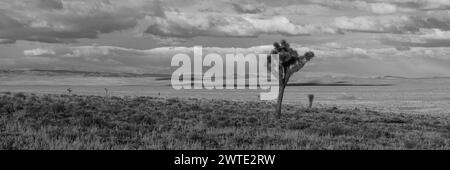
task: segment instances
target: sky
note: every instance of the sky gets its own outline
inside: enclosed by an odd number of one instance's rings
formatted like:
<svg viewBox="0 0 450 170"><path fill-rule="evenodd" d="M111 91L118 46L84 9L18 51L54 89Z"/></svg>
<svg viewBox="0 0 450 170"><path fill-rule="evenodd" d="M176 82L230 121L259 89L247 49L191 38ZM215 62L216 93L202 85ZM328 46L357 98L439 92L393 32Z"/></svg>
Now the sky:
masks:
<svg viewBox="0 0 450 170"><path fill-rule="evenodd" d="M302 70L305 74L343 76L383 76L387 75L413 77L450 76L450 0L276 0L138 0L0 0L0 69L56 69L113 72L152 73L167 73L170 69L170 61L172 56L178 53L191 53L193 46L203 46L206 53L267 53L272 47L273 42L285 39L301 53L312 51L318 56Z"/></svg>

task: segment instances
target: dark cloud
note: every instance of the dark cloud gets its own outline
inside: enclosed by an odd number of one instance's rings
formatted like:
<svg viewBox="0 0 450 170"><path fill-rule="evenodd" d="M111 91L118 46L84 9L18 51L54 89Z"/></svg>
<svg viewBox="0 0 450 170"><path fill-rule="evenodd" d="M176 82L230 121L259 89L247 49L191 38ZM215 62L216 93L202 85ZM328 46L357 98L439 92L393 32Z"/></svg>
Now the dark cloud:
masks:
<svg viewBox="0 0 450 170"><path fill-rule="evenodd" d="M334 26L340 29L352 32L377 33L378 34L390 33L399 34L416 34L420 33L424 29L438 29L444 31L450 30L450 17L440 14L438 15L432 15L412 16L402 15L394 16L396 15L380 16L369 16L347 17L339 17L335 19Z"/></svg>
<svg viewBox="0 0 450 170"><path fill-rule="evenodd" d="M237 3L233 3L231 4L236 12L241 13L245 13L254 14L263 12L264 10L263 6L259 5L259 6L255 4L245 4Z"/></svg>
<svg viewBox="0 0 450 170"><path fill-rule="evenodd" d="M425 0L426 1L399 1L389 2L398 6L408 8L419 10L427 11L446 10L450 9L450 5L440 3L445 1L438 2L440 1L429 1Z"/></svg>
<svg viewBox="0 0 450 170"><path fill-rule="evenodd" d="M114 31L127 29L135 26L138 22L133 18L116 18L106 13L100 13L90 17L52 16L47 17L50 20L57 21L65 27L69 27L69 29L63 30L58 30L58 28L43 26L45 27L33 27L28 24L23 23L8 16L0 12L0 27L2 30L0 33L0 38L9 40L9 42L14 42L18 40L36 41L50 43L63 43L74 42L78 39L83 38L97 38L98 34L103 33L109 33Z"/></svg>
<svg viewBox="0 0 450 170"><path fill-rule="evenodd" d="M402 51L408 51L412 48L405 46L399 46L395 48L397 49L395 50Z"/></svg>
<svg viewBox="0 0 450 170"><path fill-rule="evenodd" d="M399 32L406 32L404 31L411 32L417 32L422 28L435 28L443 30L450 30L450 18L442 19L435 18L431 17L423 17L417 16L413 16L411 17L411 21L412 22L408 23L400 28Z"/></svg>
<svg viewBox="0 0 450 170"><path fill-rule="evenodd" d="M58 32L53 33L51 30L43 28L31 28L25 24L22 23L17 20L10 17L6 15L0 10L0 38L4 40L2 43L13 43L18 40L38 41L42 42L55 43L59 43L64 42L63 38L59 37L63 37L62 33L56 33Z"/></svg>
<svg viewBox="0 0 450 170"><path fill-rule="evenodd" d="M442 19L426 16L409 16L407 21L406 22L392 23L391 27L385 30L387 32L401 34L405 34L416 33L420 32L421 29L431 29L433 28L443 30L445 31L450 30L450 18Z"/></svg>
<svg viewBox="0 0 450 170"><path fill-rule="evenodd" d="M37 7L41 9L63 9L63 2L62 4L61 0L35 0L37 1L36 4L37 2Z"/></svg>
<svg viewBox="0 0 450 170"><path fill-rule="evenodd" d="M381 39L382 43L386 45L393 46L409 47L423 47L427 48L444 47L450 47L450 39L446 40L432 40L430 39L426 40L421 40L424 42L411 42L394 40L386 39Z"/></svg>
<svg viewBox="0 0 450 170"><path fill-rule="evenodd" d="M74 42L82 38L86 38L90 39L97 38L99 34L129 29L134 27L138 24L138 20L144 17L143 11L139 7L125 6L118 4L113 4L108 1L65 1L66 7L61 1L55 0L38 0L36 6L31 5L34 3L27 4L22 1L17 2L11 1L12 5L8 8L0 8L0 38L2 43L11 43L18 40L35 41L49 43L67 43ZM26 10L20 11L22 7Z"/></svg>

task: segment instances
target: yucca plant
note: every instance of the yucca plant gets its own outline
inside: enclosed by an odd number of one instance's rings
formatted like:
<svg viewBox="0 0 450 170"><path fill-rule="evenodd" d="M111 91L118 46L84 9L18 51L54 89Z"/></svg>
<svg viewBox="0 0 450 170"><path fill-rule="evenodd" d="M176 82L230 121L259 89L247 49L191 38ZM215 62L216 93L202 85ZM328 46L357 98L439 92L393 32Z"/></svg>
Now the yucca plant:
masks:
<svg viewBox="0 0 450 170"><path fill-rule="evenodd" d="M104 88L105 92L105 97L109 97L109 89L108 88Z"/></svg>
<svg viewBox="0 0 450 170"><path fill-rule="evenodd" d="M307 95L308 97L308 101L309 103L308 108L312 108L314 99L314 95L313 94L309 94Z"/></svg>
<svg viewBox="0 0 450 170"><path fill-rule="evenodd" d="M71 94L73 90L70 88L68 88L67 91L69 95Z"/></svg>
<svg viewBox="0 0 450 170"><path fill-rule="evenodd" d="M281 112L282 102L284 94L285 88L287 85L289 80L292 75L300 70L315 56L313 52L306 52L303 56L299 56L297 51L295 49L291 48L289 43L284 40L283 39L280 43L276 42L274 44L274 48L271 52L271 54L278 54L279 56L279 92L277 102L276 111L276 115L278 118L281 117ZM269 62L270 64L270 59Z"/></svg>

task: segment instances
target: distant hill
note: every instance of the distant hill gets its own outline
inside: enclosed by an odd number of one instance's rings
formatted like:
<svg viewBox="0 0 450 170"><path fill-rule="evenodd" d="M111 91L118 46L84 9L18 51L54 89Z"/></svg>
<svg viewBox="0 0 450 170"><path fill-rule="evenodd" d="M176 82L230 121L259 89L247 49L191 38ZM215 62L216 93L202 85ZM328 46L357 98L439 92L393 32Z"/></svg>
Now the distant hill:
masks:
<svg viewBox="0 0 450 170"><path fill-rule="evenodd" d="M73 76L96 77L155 77L161 81L166 80L170 80L172 75L171 74L155 73L145 73L141 74L137 73L117 72L111 72L85 71L75 70L53 69L34 69L12 70L0 70L0 76L28 75L41 76ZM409 77L388 75L384 76L361 77L341 76L328 76L318 75L314 78L318 78L322 80L330 79L333 80L338 78L345 79L370 79L385 80L408 79L450 79L450 76L443 76L421 77ZM247 73L244 77L250 77ZM341 85L344 83L336 83Z"/></svg>
<svg viewBox="0 0 450 170"><path fill-rule="evenodd" d="M169 74L161 74L147 73L143 74L131 73L125 73L121 72L117 73L111 72L92 72L88 71L70 70L53 70L35 69L32 69L28 70L0 70L0 75L26 75L47 76L75 76L96 77L158 77L163 78L172 76Z"/></svg>
<svg viewBox="0 0 450 170"><path fill-rule="evenodd" d="M389 76L385 76L377 77L377 79L450 79L450 76L440 76L424 77L409 77L397 76L393 76L387 75Z"/></svg>

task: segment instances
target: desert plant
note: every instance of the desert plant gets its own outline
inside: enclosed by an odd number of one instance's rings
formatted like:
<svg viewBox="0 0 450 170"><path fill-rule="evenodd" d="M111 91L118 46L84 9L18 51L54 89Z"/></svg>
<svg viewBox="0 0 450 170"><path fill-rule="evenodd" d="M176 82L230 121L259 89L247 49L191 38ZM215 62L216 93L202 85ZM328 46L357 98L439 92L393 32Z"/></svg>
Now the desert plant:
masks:
<svg viewBox="0 0 450 170"><path fill-rule="evenodd" d="M71 94L73 90L70 88L68 88L67 91L69 95Z"/></svg>
<svg viewBox="0 0 450 170"><path fill-rule="evenodd" d="M52 113L56 115L57 114L65 111L66 109L66 107L63 102L55 102L50 104L50 108L52 112Z"/></svg>
<svg viewBox="0 0 450 170"><path fill-rule="evenodd" d="M281 112L282 102L286 85L287 85L290 78L293 74L297 72L304 67L307 62L308 62L315 56L313 52L306 52L303 56L299 56L297 51L290 47L289 43L284 40L283 39L280 43L276 42L274 44L274 48L271 52L271 54L279 54L279 92L277 102L276 111L276 115L278 118L281 117ZM270 59L268 63L270 64Z"/></svg>
<svg viewBox="0 0 450 170"><path fill-rule="evenodd" d="M308 107L311 108L312 108L313 103L314 99L314 95L313 94L309 94L308 97L309 104Z"/></svg>
<svg viewBox="0 0 450 170"><path fill-rule="evenodd" d="M26 97L26 95L24 93L20 92L19 92L15 94L14 95L15 98L25 99Z"/></svg>
<svg viewBox="0 0 450 170"><path fill-rule="evenodd" d="M105 92L105 97L108 97L109 95L109 89L108 88L104 88Z"/></svg>

